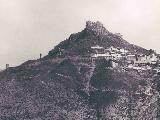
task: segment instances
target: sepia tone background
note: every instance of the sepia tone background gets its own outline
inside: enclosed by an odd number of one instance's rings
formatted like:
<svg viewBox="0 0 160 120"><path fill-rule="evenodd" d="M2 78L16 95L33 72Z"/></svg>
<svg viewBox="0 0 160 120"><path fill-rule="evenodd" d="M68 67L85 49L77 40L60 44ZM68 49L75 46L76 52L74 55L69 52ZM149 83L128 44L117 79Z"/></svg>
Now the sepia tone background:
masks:
<svg viewBox="0 0 160 120"><path fill-rule="evenodd" d="M69 37L70 34L75 32L80 31L85 27L85 23L87 20L96 21L101 21L108 30L114 33L121 33L125 39L131 43L139 45L148 49L152 48L159 52L160 52L160 46L159 48L160 38L160 23L159 25L160 17L160 0L98 0L100 1L94 0L0 0L0 68L4 68L6 63L10 63L10 66L14 66L18 65L27 60L32 59L36 59L39 57L39 53L45 55L57 44L61 41Z"/></svg>

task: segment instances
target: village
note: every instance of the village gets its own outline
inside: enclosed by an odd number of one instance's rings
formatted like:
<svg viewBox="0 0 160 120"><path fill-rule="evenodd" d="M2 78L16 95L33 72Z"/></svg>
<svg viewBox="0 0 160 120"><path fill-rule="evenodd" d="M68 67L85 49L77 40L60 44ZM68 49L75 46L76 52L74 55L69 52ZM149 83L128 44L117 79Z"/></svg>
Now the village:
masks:
<svg viewBox="0 0 160 120"><path fill-rule="evenodd" d="M152 52L147 55L141 54L134 54L130 52L129 51L122 48L116 48L112 46L110 48L106 49L105 48L98 45L94 46L93 46L90 48L94 51L92 55L90 56L94 59L100 59L105 58L107 60L111 60L112 62L112 66L115 67L119 65L121 63L123 63L123 65L129 68L140 70L148 70L152 69L156 71L156 72L160 72L159 65L160 67L160 57L156 52Z"/></svg>

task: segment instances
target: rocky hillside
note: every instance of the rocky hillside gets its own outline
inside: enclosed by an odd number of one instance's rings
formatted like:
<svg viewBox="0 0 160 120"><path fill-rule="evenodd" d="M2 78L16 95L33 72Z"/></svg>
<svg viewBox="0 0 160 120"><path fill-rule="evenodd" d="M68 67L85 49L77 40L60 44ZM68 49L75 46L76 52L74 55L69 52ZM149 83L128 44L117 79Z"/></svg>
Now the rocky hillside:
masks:
<svg viewBox="0 0 160 120"><path fill-rule="evenodd" d="M60 54L67 55L67 56L80 55L89 56L92 51L91 46L98 45L99 45L105 48L108 48L112 46L116 48L122 48L128 50L132 53L138 53L147 54L149 51L143 48L129 43L125 40L123 39L121 34L117 33L118 34L114 34L110 32L99 22L93 22L89 21L87 22L86 23L86 28L82 31L78 33L74 34L71 35L68 39L63 41L52 50L49 53L50 56L56 56Z"/></svg>
<svg viewBox="0 0 160 120"><path fill-rule="evenodd" d="M98 23L87 22L86 28L82 32L70 36L68 40L62 42L51 51L47 57L41 59L28 61L17 67L10 68L0 73L0 120L154 120L159 117L158 113L159 109L158 105L160 76L152 70L135 70L122 66L112 67L111 62L104 59L93 60L89 57L83 57L86 56L86 52L82 52L84 48L89 49L91 45L98 43L105 47L111 46L125 47L129 50L146 53L147 50L130 44L121 38L113 38L114 34L112 34L105 29L101 23L97 22ZM63 52L63 56L59 57L58 56L61 52ZM101 40L106 42L102 44ZM111 38L107 38L110 34ZM81 52L77 51L81 49ZM128 47L133 46L135 47Z"/></svg>

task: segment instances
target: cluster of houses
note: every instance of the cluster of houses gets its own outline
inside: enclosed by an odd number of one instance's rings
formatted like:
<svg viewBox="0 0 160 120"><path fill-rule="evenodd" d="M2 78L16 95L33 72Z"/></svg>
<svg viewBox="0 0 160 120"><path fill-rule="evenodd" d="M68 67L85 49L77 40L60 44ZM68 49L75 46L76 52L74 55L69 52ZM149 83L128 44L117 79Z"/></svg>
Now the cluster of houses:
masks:
<svg viewBox="0 0 160 120"><path fill-rule="evenodd" d="M130 52L129 51L122 48L117 48L113 47L113 46L107 49L105 49L105 48L98 45L94 46L93 46L90 48L94 51L92 55L91 56L92 58L96 58L96 59L100 58L104 58L108 60L110 59L111 60L119 62L120 61L124 61L129 68L144 69L150 69L152 64L153 65L154 65L158 63L160 59L160 58L157 54L153 52L153 53L147 55L141 54L134 54Z"/></svg>

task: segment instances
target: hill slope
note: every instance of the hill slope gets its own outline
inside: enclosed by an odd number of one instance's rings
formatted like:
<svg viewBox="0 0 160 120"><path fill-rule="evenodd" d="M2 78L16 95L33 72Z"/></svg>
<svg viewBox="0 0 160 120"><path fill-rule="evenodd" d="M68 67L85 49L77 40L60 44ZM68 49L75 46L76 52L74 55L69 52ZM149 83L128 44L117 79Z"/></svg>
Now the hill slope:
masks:
<svg viewBox="0 0 160 120"><path fill-rule="evenodd" d="M61 53L61 54L68 55L89 55L92 51L90 46L99 45L105 48L108 48L112 46L116 48L119 47L119 48L123 48L130 51L132 53L140 53L147 54L148 52L149 51L143 48L129 43L125 40L124 40L120 34L114 34L110 32L99 22L93 22L90 21L86 22L86 28L82 31L78 33L74 34L71 35L68 39L63 41L52 50L49 53L50 56L55 56Z"/></svg>
<svg viewBox="0 0 160 120"><path fill-rule="evenodd" d="M148 51L143 48L132 45L121 38L113 37L114 35L106 30L99 22L96 23L88 22L86 28L81 32L70 36L70 38L62 42L51 51L47 57L37 60L28 61L17 67L7 69L7 70L0 72L0 120L123 120L142 120L140 119L150 120L155 119L158 115L158 98L159 94L157 85L159 85L160 77L151 70L144 71L131 69L120 66L113 68L110 64L110 62L104 59L96 60L88 59L90 58L85 59L81 56L90 54L90 50L87 54L83 50L87 50L95 44L99 44L104 47L114 46L125 48L133 52L140 52L145 53ZM56 56L63 50L64 57L60 57Z"/></svg>

